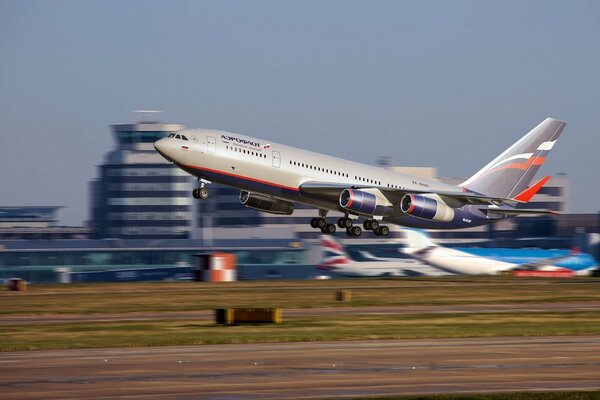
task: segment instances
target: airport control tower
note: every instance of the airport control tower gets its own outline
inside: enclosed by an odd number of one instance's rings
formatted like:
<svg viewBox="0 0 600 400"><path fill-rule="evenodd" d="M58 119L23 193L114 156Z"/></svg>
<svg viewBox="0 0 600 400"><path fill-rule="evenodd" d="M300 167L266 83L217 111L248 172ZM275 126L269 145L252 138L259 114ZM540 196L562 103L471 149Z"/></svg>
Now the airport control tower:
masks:
<svg viewBox="0 0 600 400"><path fill-rule="evenodd" d="M125 238L129 239L174 238L190 238L192 215L192 198L190 194L194 182L189 175L169 163L154 150L153 142L171 133L183 129L184 125L162 123L157 119L158 111L137 111L139 122L131 124L116 124L110 126L116 143L114 149L106 154L103 163L98 166L98 178L91 182L91 221L93 236L97 238Z"/></svg>

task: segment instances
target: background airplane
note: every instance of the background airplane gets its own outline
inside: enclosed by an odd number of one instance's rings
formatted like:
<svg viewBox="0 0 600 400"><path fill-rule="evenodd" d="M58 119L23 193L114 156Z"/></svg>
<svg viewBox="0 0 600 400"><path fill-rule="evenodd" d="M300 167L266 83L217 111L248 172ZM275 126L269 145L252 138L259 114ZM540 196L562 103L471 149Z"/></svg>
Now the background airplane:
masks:
<svg viewBox="0 0 600 400"><path fill-rule="evenodd" d="M387 258L377 257L365 250L351 251L347 251L341 243L328 234L321 237L321 261L318 268L339 275L349 277L381 277L404 276L439 275L448 274L436 268L432 268L409 256L402 258Z"/></svg>
<svg viewBox="0 0 600 400"><path fill-rule="evenodd" d="M213 181L240 189L240 201L248 207L275 214L292 214L295 202L308 204L319 208L319 216L311 219L311 226L329 234L336 232L336 225L324 219L330 210L344 212L344 217L338 219L337 227L345 229L350 236L359 236L363 230L353 222L359 217L366 218L363 228L381 236L389 234L389 228L382 221L412 227L432 229L457 229L492 223L512 215L548 213L550 210L523 210L516 207L518 203L528 202L550 177L544 177L532 186L528 186L564 128L565 122L549 117L458 187L433 180L402 174L385 169L327 156L246 136L213 130L188 130L172 134L155 142L154 146L163 157L199 179L200 186L192 192L195 198L204 199L209 196L205 185Z"/></svg>
<svg viewBox="0 0 600 400"><path fill-rule="evenodd" d="M404 229L407 245L402 251L407 254L422 262L445 271L456 274L474 275L497 274L504 271L522 270L545 271L572 271L577 275L588 275L599 266L591 255L570 250L550 249L519 249L497 248L450 248L441 246L432 241L426 232L413 229Z"/></svg>

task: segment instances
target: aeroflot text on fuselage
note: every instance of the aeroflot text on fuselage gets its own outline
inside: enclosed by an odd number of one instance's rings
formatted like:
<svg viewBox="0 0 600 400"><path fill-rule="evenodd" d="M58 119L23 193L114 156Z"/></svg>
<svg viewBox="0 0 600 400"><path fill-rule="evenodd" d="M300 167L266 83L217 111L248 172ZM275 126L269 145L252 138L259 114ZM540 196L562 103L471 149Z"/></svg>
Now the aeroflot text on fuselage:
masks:
<svg viewBox="0 0 600 400"><path fill-rule="evenodd" d="M192 193L196 199L208 198L208 189L204 186L214 181L240 190L240 201L248 207L269 213L290 215L294 212L295 204L302 203L315 207L319 212L310 222L311 226L331 235L339 227L352 236L359 236L363 229L372 231L379 236L389 235L389 228L384 222L411 227L429 229L455 229L478 226L495 222L519 214L547 214L553 211L516 208L516 203L527 203L548 180L547 176L531 184L537 172L554 146L566 123L552 118L547 118L523 137L465 181L457 186L396 172L387 168L375 167L258 139L215 130L189 130L172 134L155 142L154 147L165 158L197 178L200 184ZM329 211L340 212L344 215L335 222L325 219ZM361 226L356 223L358 218L366 219Z"/></svg>
<svg viewBox="0 0 600 400"><path fill-rule="evenodd" d="M231 141L236 141L236 142L245 144L250 145L256 147L261 147L259 142L251 141L244 139L231 136L223 135L222 133L221 138L221 139Z"/></svg>

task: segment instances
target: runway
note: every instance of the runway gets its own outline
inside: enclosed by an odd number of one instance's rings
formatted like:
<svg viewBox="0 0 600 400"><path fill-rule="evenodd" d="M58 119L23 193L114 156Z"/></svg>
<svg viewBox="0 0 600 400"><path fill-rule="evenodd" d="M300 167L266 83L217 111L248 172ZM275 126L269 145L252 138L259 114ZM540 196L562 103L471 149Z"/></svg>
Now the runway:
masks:
<svg viewBox="0 0 600 400"><path fill-rule="evenodd" d="M317 317L355 315L383 315L432 314L471 313L516 313L559 312L596 311L600 309L600 302L593 301L585 302L557 303L468 304L462 305L429 305L417 306L413 305L385 307L339 307L296 309L284 309L284 317ZM212 319L214 314L213 310L201 310L199 311L159 312L105 314L88 314L40 315L0 316L0 325L35 324L68 323L114 321L174 320L181 319L201 319L205 320Z"/></svg>
<svg viewBox="0 0 600 400"><path fill-rule="evenodd" d="M396 394L517 391L524 390L600 390L600 336L526 337L404 340L252 344L50 351L6 352L0 356L0 398L7 399L105 399L116 397L129 398L210 399L253 399L379 396Z"/></svg>

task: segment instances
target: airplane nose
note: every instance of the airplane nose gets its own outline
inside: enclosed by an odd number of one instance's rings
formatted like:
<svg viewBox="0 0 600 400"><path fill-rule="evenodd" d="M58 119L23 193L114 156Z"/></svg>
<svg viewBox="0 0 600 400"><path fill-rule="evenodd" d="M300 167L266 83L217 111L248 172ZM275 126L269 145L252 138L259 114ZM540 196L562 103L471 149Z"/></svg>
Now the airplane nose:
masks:
<svg viewBox="0 0 600 400"><path fill-rule="evenodd" d="M160 139L154 142L154 147L156 151L161 152L161 148L164 149L164 138L162 139Z"/></svg>
<svg viewBox="0 0 600 400"><path fill-rule="evenodd" d="M166 138L162 138L155 142L154 143L154 147L157 152L162 156L169 161L171 161L171 160L166 154L168 146Z"/></svg>

